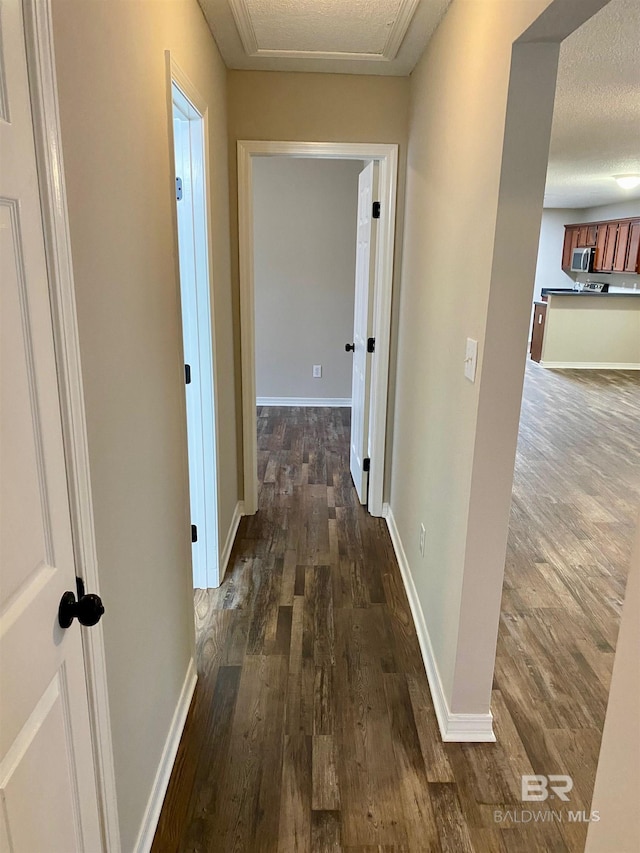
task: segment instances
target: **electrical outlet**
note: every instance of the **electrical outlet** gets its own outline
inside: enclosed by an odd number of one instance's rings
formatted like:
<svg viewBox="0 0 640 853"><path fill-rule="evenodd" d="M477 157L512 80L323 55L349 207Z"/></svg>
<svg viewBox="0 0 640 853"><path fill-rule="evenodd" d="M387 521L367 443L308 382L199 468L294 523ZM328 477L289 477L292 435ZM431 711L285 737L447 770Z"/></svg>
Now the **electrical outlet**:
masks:
<svg viewBox="0 0 640 853"><path fill-rule="evenodd" d="M420 524L419 547L420 553L424 558L425 548L425 539L426 533L424 524Z"/></svg>
<svg viewBox="0 0 640 853"><path fill-rule="evenodd" d="M322 376L322 366L320 365L313 365L313 378L321 378Z"/></svg>

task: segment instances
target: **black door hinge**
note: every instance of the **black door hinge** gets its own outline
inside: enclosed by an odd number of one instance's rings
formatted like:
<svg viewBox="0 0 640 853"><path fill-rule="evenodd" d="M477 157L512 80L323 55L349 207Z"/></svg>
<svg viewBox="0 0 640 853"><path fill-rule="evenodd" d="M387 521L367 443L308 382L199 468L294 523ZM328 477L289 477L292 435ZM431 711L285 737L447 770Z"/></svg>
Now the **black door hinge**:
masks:
<svg viewBox="0 0 640 853"><path fill-rule="evenodd" d="M184 365L185 371L185 384L191 384L191 367L188 363Z"/></svg>
<svg viewBox="0 0 640 853"><path fill-rule="evenodd" d="M370 470L370 457L369 459L368 457L363 459L363 472L369 472Z"/></svg>
<svg viewBox="0 0 640 853"><path fill-rule="evenodd" d="M177 201L182 200L183 196L183 183L181 177L176 177L176 197Z"/></svg>
<svg viewBox="0 0 640 853"><path fill-rule="evenodd" d="M379 219L381 215L381 203L378 201L374 201L372 207L372 219Z"/></svg>
<svg viewBox="0 0 640 853"><path fill-rule="evenodd" d="M198 535L197 526L193 524L191 526L191 539L192 543L196 543L198 540Z"/></svg>
<svg viewBox="0 0 640 853"><path fill-rule="evenodd" d="M367 352L370 353L374 353L375 351L375 338L370 336L367 340Z"/></svg>

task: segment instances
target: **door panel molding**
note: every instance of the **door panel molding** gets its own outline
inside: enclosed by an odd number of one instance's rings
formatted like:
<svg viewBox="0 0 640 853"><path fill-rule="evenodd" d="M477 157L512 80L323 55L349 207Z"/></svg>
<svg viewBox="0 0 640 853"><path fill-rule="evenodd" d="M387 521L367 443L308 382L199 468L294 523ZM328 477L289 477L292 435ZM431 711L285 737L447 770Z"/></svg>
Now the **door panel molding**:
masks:
<svg viewBox="0 0 640 853"><path fill-rule="evenodd" d="M38 397L38 383L35 364L33 332L32 332L27 279L21 238L22 228L20 221L20 206L17 199L0 198L0 221L7 230L11 249L10 255L15 266L20 317L23 332L27 387L30 398L35 440L35 472L39 489L42 517L42 528L44 547L45 568L55 565L54 538L52 529L45 460L45 451L43 446ZM37 572L40 566L33 571Z"/></svg>
<svg viewBox="0 0 640 853"><path fill-rule="evenodd" d="M258 505L255 349L254 239L253 226L253 157L281 156L331 159L376 160L379 165L379 199L381 203L381 214L378 224L378 239L376 248L373 326L377 349L372 364L369 442L371 453L371 467L369 475L369 510L374 517L383 515L383 498L392 294L397 186L398 146L394 144L308 142L259 141L240 140L237 144L238 166L238 200L242 391L243 431L244 510L247 515L255 514Z"/></svg>
<svg viewBox="0 0 640 853"><path fill-rule="evenodd" d="M83 388L62 151L62 144L55 72L55 61L50 0L24 0L26 46L45 241L45 247L50 286L53 325L72 524L73 544L78 572L88 589L98 594L100 590L95 534ZM90 629L82 628L82 638L94 757L96 767L103 848L111 853L121 852L103 632L102 622Z"/></svg>

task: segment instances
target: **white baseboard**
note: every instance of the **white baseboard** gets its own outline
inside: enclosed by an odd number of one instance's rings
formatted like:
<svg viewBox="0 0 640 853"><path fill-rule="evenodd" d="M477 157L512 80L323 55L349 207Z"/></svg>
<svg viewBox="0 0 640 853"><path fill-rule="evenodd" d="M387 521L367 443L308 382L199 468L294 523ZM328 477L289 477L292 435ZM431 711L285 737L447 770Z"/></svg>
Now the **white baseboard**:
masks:
<svg viewBox="0 0 640 853"><path fill-rule="evenodd" d="M190 705L196 685L197 677L195 662L192 657L189 663L180 696L171 723L141 827L134 849L135 853L149 853L151 848L174 763Z"/></svg>
<svg viewBox="0 0 640 853"><path fill-rule="evenodd" d="M256 406L301 407L351 407L351 398L312 398L290 397L257 397L256 402Z"/></svg>
<svg viewBox="0 0 640 853"><path fill-rule="evenodd" d="M466 714L454 713L450 710L441 679L423 612L417 593L405 551L389 504L385 503L383 507L383 516L386 520L392 542L406 591L416 630L442 740L446 742L494 742L496 738L493 729L493 718L491 713L483 714Z"/></svg>
<svg viewBox="0 0 640 853"><path fill-rule="evenodd" d="M235 508L220 559L219 581L221 584L224 579L228 566L231 553L237 532L241 519L244 514L244 502L238 501Z"/></svg>
<svg viewBox="0 0 640 853"><path fill-rule="evenodd" d="M545 368L558 369L615 370L640 370L640 363L599 363L595 362L591 363L585 362L572 363L568 362L561 362L541 361L540 366Z"/></svg>

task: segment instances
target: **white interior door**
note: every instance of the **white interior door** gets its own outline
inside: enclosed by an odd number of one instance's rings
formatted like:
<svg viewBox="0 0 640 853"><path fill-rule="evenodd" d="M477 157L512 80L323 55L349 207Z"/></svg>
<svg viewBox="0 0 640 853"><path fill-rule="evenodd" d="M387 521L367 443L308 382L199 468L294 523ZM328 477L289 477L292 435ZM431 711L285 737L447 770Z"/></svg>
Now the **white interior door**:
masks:
<svg viewBox="0 0 640 853"><path fill-rule="evenodd" d="M372 160L359 175L358 192L357 237L354 313L351 433L350 456L350 470L360 502L364 504L367 500L367 474L364 461L369 455L369 414L371 371L371 355L367 351L368 337L372 337L373 287L375 268L375 234L372 208L377 188L377 164Z"/></svg>
<svg viewBox="0 0 640 853"><path fill-rule="evenodd" d="M186 398L191 520L197 531L197 538L192 544L193 578L195 588L210 588L219 586L218 520L217 501L215 404L213 358L213 344L209 270L207 213L205 180L206 170L203 118L174 82L172 88L175 165L178 182L176 194L184 357L187 371Z"/></svg>
<svg viewBox="0 0 640 853"><path fill-rule="evenodd" d="M0 173L0 334L0 405L1 409L0 470L0 849L18 853L92 851L102 850L80 624L76 621L65 631L58 624L58 606L65 590L76 591L76 580L47 275L30 106L21 5L20 0L4 0L0 6L0 139L2 162Z"/></svg>

